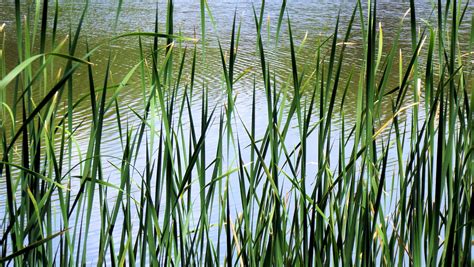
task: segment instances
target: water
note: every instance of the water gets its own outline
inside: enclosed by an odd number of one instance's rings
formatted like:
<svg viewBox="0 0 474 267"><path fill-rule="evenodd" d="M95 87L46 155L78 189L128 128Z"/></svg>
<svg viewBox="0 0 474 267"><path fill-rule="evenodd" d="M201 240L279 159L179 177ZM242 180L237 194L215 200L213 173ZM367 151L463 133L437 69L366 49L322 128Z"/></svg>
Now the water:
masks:
<svg viewBox="0 0 474 267"><path fill-rule="evenodd" d="M237 97L236 110L246 125L250 123L254 77L256 82L257 124L256 133L262 133L265 129L267 120L266 111L266 98L261 79L256 43L256 32L252 6L259 10L261 1L211 1L209 5L216 23L215 28L208 17L206 24L205 64L199 65L203 59L201 43L197 43L199 55L193 106L200 106L203 85L209 90L210 100L209 106L219 106L226 101L222 72L222 66L217 39L221 40L223 49L228 50L234 11L241 26L241 32L235 74L248 73L235 84L234 90ZM340 12L340 24L339 39L343 37L356 1L288 1L287 9L290 17L296 45L300 45L307 36L298 58L300 70L310 74L315 66L315 47L319 41L333 34L336 18ZM158 7L160 31L165 31L166 5L165 0L157 4L150 1L124 1L116 33L113 29L117 5L115 1L91 1L83 29L78 55L84 54L86 39L91 48L107 42L112 36L135 31L150 32L154 30L155 11ZM278 84L291 80L291 63L287 24L284 19L279 43L275 43L276 24L281 6L280 1L267 1L264 17L271 27L262 33L265 44L266 56ZM358 78L363 56L360 24L357 18L345 55L341 85L345 85L351 72L353 76L346 96L344 109L346 128L354 123ZM104 166L104 176L112 183L118 183L120 175L113 165L121 162L114 157L121 157L121 151L117 149L121 144L116 124L116 112L112 109L105 114L102 152L107 162ZM118 84L127 73L139 62L138 42L136 37L117 40L111 44L112 53L111 84ZM383 29L384 39L384 53L388 53L402 17L409 8L409 1L379 1L379 21ZM175 32L180 32L185 36L201 39L199 1L182 1L175 1L174 16ZM133 126L140 122L131 110L142 111L144 106L143 94L137 79L133 79L120 94L119 98L123 122ZM77 149L73 151L72 165L80 161L78 149L84 153L87 149L91 119L90 101L85 101L76 108L75 115ZM17 62L14 28L14 3L3 0L0 4L0 25L5 23L7 32L6 45L7 69L12 69ZM58 33L58 40L64 39L70 28L74 29L84 5L73 1L60 1L60 15ZM105 45L91 57L97 84L101 86L110 49ZM434 15L432 1L416 1L418 24L423 25ZM74 96L78 99L88 93L87 69L83 68L74 77L75 89ZM411 52L410 26L409 19L404 24L399 47L406 56L405 65ZM91 222L89 256L94 256L100 229L100 216L95 216ZM189 83L190 60L194 43L189 41L178 44L175 62L179 61L182 50L187 47L188 57L183 79ZM341 114L338 109L334 114L331 131L332 141L337 144L341 131ZM217 140L211 137L217 132L218 128L215 123L205 144L211 158L217 145ZM231 179L229 183L235 183L235 189L231 191L232 210L239 211L238 179ZM383 123L392 115L389 101L384 104L379 123ZM288 148L299 142L297 130L291 129L288 139ZM469 27L460 27L461 46L468 42ZM0 182L0 203L4 208L6 194L4 182ZM136 175L144 168L143 159L139 158L135 166L137 170ZM399 77L392 75L389 88L394 88L398 83ZM310 162L318 162L315 148L308 156ZM283 191L291 189L291 183L283 180ZM308 167L308 174L312 174L318 169L315 164ZM237 124L238 136L245 136L245 130ZM308 141L310 146L317 147L315 136ZM340 103L343 91L340 87L336 103ZM200 111L198 107L194 110L195 118L200 119ZM401 115L401 120L410 120L408 112ZM210 221L218 221L218 213L214 212ZM145 48L151 47L151 40L144 40ZM199 203L195 205L195 215L199 216ZM33 5L23 4L25 13L28 7L33 9ZM189 118L185 118L182 125L189 126ZM332 162L336 163L339 155L334 153ZM12 101L13 93L7 95L7 102ZM199 194L193 191L197 203ZM313 118L313 123L317 122L320 118ZM79 174L79 168L72 173ZM51 15L49 25L53 24ZM139 192L138 185L133 188ZM307 181L311 186L314 181Z"/></svg>

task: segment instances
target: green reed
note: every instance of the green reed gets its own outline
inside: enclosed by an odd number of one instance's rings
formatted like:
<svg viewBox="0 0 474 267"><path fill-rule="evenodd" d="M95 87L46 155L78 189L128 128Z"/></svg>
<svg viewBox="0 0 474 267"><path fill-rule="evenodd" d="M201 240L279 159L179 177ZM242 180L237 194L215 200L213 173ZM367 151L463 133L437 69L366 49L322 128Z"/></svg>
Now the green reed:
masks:
<svg viewBox="0 0 474 267"><path fill-rule="evenodd" d="M265 1L253 11L258 68L238 72L240 22L234 12L229 47L223 44L227 37L218 36L218 49L222 70L223 105L214 105L206 83L196 82L209 71L206 42L213 33L205 32L208 19L214 30L219 27L206 0L200 0L201 41L184 35L175 28L173 0L167 2L165 32L160 32L157 7L153 32L116 33L123 3L119 0L114 23L114 37L92 48L81 30L90 8L87 1L75 27L67 38L58 33L59 1L34 1L27 13L19 0L15 4L15 29L0 26L0 103L1 149L0 176L6 188L1 207L3 213L0 263L4 264L81 265L230 265L252 266L395 265L472 265L474 138L472 75L474 24L470 3L462 1L437 2L430 22L419 23L414 0L400 23L387 53L384 48L384 29L379 25L377 1L369 0L365 6L358 0L346 25L337 17L333 34L317 40L313 62L302 65L297 59L306 39L297 46L286 1L282 3L276 27L275 42L271 42L270 25L265 26ZM135 43L138 56L134 64L119 81L111 78L116 50L111 44L124 39ZM285 81L276 80L268 46L289 44L290 73ZM362 67L351 70L347 81L341 78L348 48L357 33L361 36ZM242 78L253 80L250 118L241 117L238 104L241 97L235 89ZM114 156L103 152L105 116L113 113L113 128L117 133L118 144ZM120 98L132 87L140 88L142 109L123 106ZM402 53L398 43L405 24L410 24L411 51ZM74 94L79 70L87 74L88 94L79 97ZM77 123L78 105L89 102L90 114L88 121ZM459 27L465 24L471 29L467 51L460 44ZM109 57L104 66L94 64L98 49L107 49ZM265 97L265 113L260 115L256 95L261 92ZM87 144L82 148L77 142L78 131L87 131ZM18 63L8 70L5 58L14 52ZM356 93L355 108L345 101L349 91ZM5 38L16 38L17 48L5 47ZM335 115L340 118L341 131L335 131ZM94 67L106 68L102 76L95 74ZM389 117L382 113L383 104L390 106ZM398 77L398 86L392 87L389 77ZM346 112L352 112L353 121L345 121ZM265 125L257 125L258 118L265 118ZM52 30L47 29L50 17L53 22ZM85 45L85 51L79 52L78 45ZM78 153L78 162L73 161L73 153ZM353 31L354 24L360 26L360 31ZM291 134L298 137L293 145Z"/></svg>

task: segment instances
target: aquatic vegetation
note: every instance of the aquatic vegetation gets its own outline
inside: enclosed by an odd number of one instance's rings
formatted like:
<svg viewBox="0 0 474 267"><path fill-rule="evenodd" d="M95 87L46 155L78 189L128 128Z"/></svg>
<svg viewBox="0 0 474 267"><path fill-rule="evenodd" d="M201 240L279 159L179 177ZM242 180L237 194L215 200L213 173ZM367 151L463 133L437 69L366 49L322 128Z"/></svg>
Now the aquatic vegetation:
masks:
<svg viewBox="0 0 474 267"><path fill-rule="evenodd" d="M35 1L30 11L23 14L20 1L15 0L15 29L0 26L0 119L1 143L0 179L6 195L0 201L2 237L0 263L8 265L83 265L90 264L174 266L205 265L279 266L368 265L425 265L468 266L473 264L473 234L474 120L473 68L474 20L471 3L460 1L438 1L433 10L433 19L420 25L414 0L390 43L384 43L384 30L378 22L378 1L356 2L347 24L335 17L333 33L317 40L313 62L300 62L299 53L306 40L295 40L286 1L282 1L274 37L265 19L265 1L248 16L255 23L255 47L259 67L237 71L241 37L239 19L234 15L230 37L213 36L217 31L207 32L206 22L214 29L219 27L206 0L200 1L200 37L186 36L174 25L174 2L168 0L165 25L160 25L158 7L152 32L141 31L116 34L124 2L118 2L114 23L115 36L93 47L81 32L89 7L87 1L75 27L64 39L57 31L60 19L58 1ZM215 97L198 75L217 75L206 72L207 40L216 37L223 99L221 105L210 104ZM133 65L121 79L113 78L115 43L124 40L136 44L137 56ZM281 42L289 45L290 74L286 80L276 79L268 47ZM344 74L348 51L357 34L361 51L360 67ZM121 98L131 86L141 93L142 108L129 107ZM114 130L117 141L113 156L104 150L105 128ZM243 79L253 80L248 96L238 95L234 86ZM407 54L399 49L400 37L408 28L410 32L411 51ZM78 119L78 105L89 102L90 115L86 121ZM75 79L87 79L88 94L78 97ZM461 46L459 28L470 27L468 43ZM95 53L102 49L108 51L108 61L95 62ZM251 110L240 110L237 102L245 96L251 104ZM19 63L7 69L5 57L14 53ZM16 39L17 47L6 47L6 37ZM348 93L355 93L355 106L345 100ZM75 138L87 134L87 144L79 144ZM264 94L265 103L257 103L255 94ZM106 70L99 76L93 69L99 65ZM114 114L112 123L103 118L110 113ZM346 120L345 112L353 112L351 121ZM340 131L334 131L334 123L340 123Z"/></svg>

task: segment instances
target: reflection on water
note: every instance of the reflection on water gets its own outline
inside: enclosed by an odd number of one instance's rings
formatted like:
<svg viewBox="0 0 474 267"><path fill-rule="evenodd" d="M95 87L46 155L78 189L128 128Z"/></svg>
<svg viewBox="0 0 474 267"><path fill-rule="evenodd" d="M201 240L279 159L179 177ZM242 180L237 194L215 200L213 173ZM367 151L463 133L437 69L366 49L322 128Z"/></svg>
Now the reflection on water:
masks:
<svg viewBox="0 0 474 267"><path fill-rule="evenodd" d="M259 73L261 69L256 48L256 31L252 6L259 10L260 1L209 1L210 9L213 13L215 25L208 17L206 23L206 35L205 56L202 52L201 42L194 43L189 41L177 44L176 59L181 57L186 48L188 56L183 79L188 80L191 67L191 50L198 49L198 66L196 77L196 85L193 100L199 108L200 97L203 87L207 88L211 96L209 106L220 105L225 102L225 88L222 75L222 65L218 47L218 38L226 49L229 45L232 26L232 17L236 14L241 30L235 73L247 73L233 86L237 96L236 109L244 122L249 123L251 116L252 93L255 80L257 111L257 132L265 130L267 118L266 113L266 99ZM298 56L299 68L310 76L315 66L316 48L320 42L333 34L336 18L340 14L341 25L338 38L342 38L356 1L289 1L287 7L294 33L296 45L304 44L301 48ZM116 33L112 31L118 3L105 1L91 1L83 30L83 37L77 54L82 55L86 51L85 40L89 42L90 48L105 43L113 36L133 31L153 32L154 28L155 12L157 8L160 25L160 31L164 31L166 14L166 0L157 4L152 1L124 1ZM265 43L266 55L277 84L285 84L291 77L291 62L286 22L282 26L281 42L275 43L276 25L281 5L280 1L267 1L264 17L270 27L262 33ZM353 125L354 118L358 79L363 55L360 21L356 21L346 52L340 84L345 84L353 73L345 100L344 117L346 125ZM111 45L112 53L111 84L118 84L121 80L139 61L138 41L136 37L114 41ZM409 7L409 1L380 1L378 14L384 37L384 52L388 52L396 35L401 19ZM201 40L199 0L187 1L175 1L174 14L175 32ZM137 80L132 80L120 95L122 119L131 124L139 122L130 110L141 111L144 106L143 93ZM7 69L13 68L17 63L14 27L14 2L2 0L0 4L0 25L5 23L7 32L6 47ZM74 29L84 5L73 1L60 1L59 9L60 13L58 40L67 35L70 28ZM120 144L116 127L116 113L110 110L104 118L104 136L102 142L102 154L114 157L121 157L116 148ZM79 149L85 152L88 143L91 113L90 102L84 101L75 110L75 122L79 127L75 134ZM91 56L96 77L103 77L109 54L109 46L104 46ZM429 22L432 15L433 7L431 1L417 1L418 24L422 26ZM88 93L88 82L86 69L82 69L75 76L75 97L79 99ZM403 25L399 44L401 51L408 55L411 51L410 26L408 22ZM341 129L341 114L338 109L334 116L334 124L331 129L332 137L337 144ZM118 180L116 170L111 166L104 166L105 176L113 182ZM383 104L382 116L379 123L383 123L391 114L391 107L389 102ZM460 35L462 45L467 42L468 28L461 26ZM393 74L390 80L391 87L396 87L400 78ZM210 139L207 145L209 150L213 151L217 141ZM293 132L294 137L288 136L289 142L298 142L297 132ZM73 162L79 162L79 152L73 151ZM5 186L0 182L0 195L5 196ZM308 156L310 161L317 162L315 152ZM340 90L336 103L340 103L343 90ZM145 47L151 48L150 40L144 40ZM7 101L12 101L14 95L11 93L7 95ZM408 114L402 114L401 119L409 119ZM34 6L22 5L25 11ZM92 229L90 234L98 233L99 229ZM238 192L232 192L234 198L238 198ZM48 25L53 26L52 15ZM309 140L314 144L317 140L313 138ZM141 170L140 161L136 167ZM0 202L4 202L4 197L0 197ZM197 108L194 113L200 114ZM312 122L319 121L315 117Z"/></svg>
<svg viewBox="0 0 474 267"><path fill-rule="evenodd" d="M206 64L197 70L198 83L207 85L212 94L219 95L222 90L221 61L218 51L217 38L221 40L223 47L228 47L232 24L231 19L235 12L241 25L241 37L236 65L236 73L241 73L248 69L252 70L234 86L240 100L239 105L247 105L251 103L248 98L251 94L253 83L253 74L258 74L260 68L256 50L255 26L252 7L259 8L261 1L211 1L209 4L215 20L215 28L209 19L206 24ZM88 14L82 31L83 39L78 54L85 52L84 40L88 40L90 47L104 43L112 36L127 32L138 31L153 31L156 7L159 13L160 30L164 32L166 1L161 1L157 4L152 1L124 1L116 34L112 30L118 4L113 1L91 1ZM353 1L289 1L287 9L292 22L296 45L300 44L307 33L307 39L299 54L301 68L309 71L315 67L315 49L319 41L333 34L336 18L339 12L342 26L338 37L342 38L348 20L355 5ZM288 79L291 67L286 22L282 26L282 33L279 44L275 44L276 23L281 5L279 1L267 1L264 16L271 27L269 33L263 32L264 39L269 40L265 46L268 59L278 81L282 82ZM201 39L199 1L175 1L174 30L190 37ZM409 1L380 1L379 6L379 19L384 32L384 51L388 52L402 17L409 7ZM117 82L138 62L138 41L132 37L121 41L116 41L112 44L113 54L112 79ZM12 68L17 62L15 50L16 44L13 32L14 26L14 6L12 1L0 1L1 23L6 23L7 37L5 46L9 48L6 54L8 67ZM356 21L350 43L346 51L342 79L346 80L351 72L358 73L362 55L360 23ZM73 1L60 1L59 40L67 34L70 28L74 29L84 5ZM96 64L94 71L101 77L105 69L109 49L105 47L94 54L91 61ZM417 1L417 15L421 25L430 19L433 7L430 1ZM124 93L121 100L133 107L137 108L143 104L135 93ZM410 31L405 29L401 34L400 48L408 54L411 50ZM348 90L346 102L355 103L356 90ZM78 109L85 117L88 113L89 103L85 103ZM87 80L80 77L86 73L78 73L76 83L87 85ZM190 49L195 48L193 42L186 42L178 45ZM75 88L84 88L84 92L77 92L78 97L87 92L88 87L79 85ZM356 86L358 75L354 75L352 82ZM398 77L393 77L392 83L396 84ZM257 102L265 101L263 97L258 97ZM50 26L54 20L50 15ZM403 25L409 29L409 22ZM257 88L261 88L261 84L257 82ZM27 10L28 6L24 4L23 9ZM126 90L135 90L132 86ZM199 42L197 50L201 51Z"/></svg>

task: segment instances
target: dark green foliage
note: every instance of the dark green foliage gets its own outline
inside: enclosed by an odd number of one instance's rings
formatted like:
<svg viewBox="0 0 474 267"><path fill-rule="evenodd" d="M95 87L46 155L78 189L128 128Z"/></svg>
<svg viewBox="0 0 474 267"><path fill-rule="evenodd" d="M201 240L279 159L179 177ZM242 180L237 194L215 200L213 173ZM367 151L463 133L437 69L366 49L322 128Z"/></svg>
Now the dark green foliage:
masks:
<svg viewBox="0 0 474 267"><path fill-rule="evenodd" d="M195 39L184 36L174 27L174 1L167 2L165 33L159 32L157 9L153 32L116 33L123 3L119 0L114 23L114 37L91 49L81 32L89 7L85 4L73 35L58 42L57 24L60 19L58 2L38 1L33 12L39 18L29 25L32 14L23 14L19 0L15 2L17 66L6 71L5 54L13 52L2 43L0 58L0 125L1 145L0 178L6 189L2 202L0 264L29 265L105 265L191 266L195 265L290 266L363 265L472 266L474 147L474 102L472 70L474 37L474 18L468 18L470 2L438 1L432 24L418 22L415 1L410 1L409 22L402 18L388 53L384 53L383 29L379 26L377 1L357 2L345 27L336 17L333 35L317 40L314 63L302 65L286 1L282 1L276 27L276 47L282 42L289 45L290 72L287 81L277 81L267 49L270 44L263 38L265 2L253 14L258 70L238 71L240 24L234 12L228 48L217 38L224 104L212 106L207 84L198 84L198 74L207 75L206 41L210 36L205 27L208 18L217 27L206 0L200 0L201 49ZM116 52L112 44L124 39L137 43L138 56L132 68L115 85L111 76ZM363 56L361 69L351 69L347 81L342 78L348 47L355 34L359 34ZM239 112L237 84L246 75L253 79L250 118L243 118ZM105 116L113 112L117 143L116 154L108 155L103 151ZM120 97L131 85L141 89L143 107L139 111L122 104ZM77 129L88 129L86 150L79 153L79 162L72 162ZM103 78L93 72L94 56L99 49L107 49L108 57ZM408 22L410 26L411 52L403 57L398 45L403 26ZM85 96L75 97L76 75L80 70L86 73L89 87ZM469 51L463 51L459 43L459 27L465 21L470 25ZM90 121L77 123L78 105L90 101ZM265 94L264 114L258 114L257 93ZM345 101L348 93L356 94L355 108ZM390 87L391 76L399 77L398 86ZM53 18L52 34L47 33L49 16ZM341 131L334 131L336 115L340 120ZM347 109L353 112L353 120L345 121ZM287 41L280 33L287 22ZM389 105L389 114L382 114L383 105ZM7 31L0 27L0 38L5 38ZM77 48L81 42L86 44L85 52ZM12 101L6 101L6 93L12 94ZM318 156L316 162L311 161L310 154ZM258 92L257 83L262 83L262 92ZM360 32L354 32L354 25L360 26Z"/></svg>

